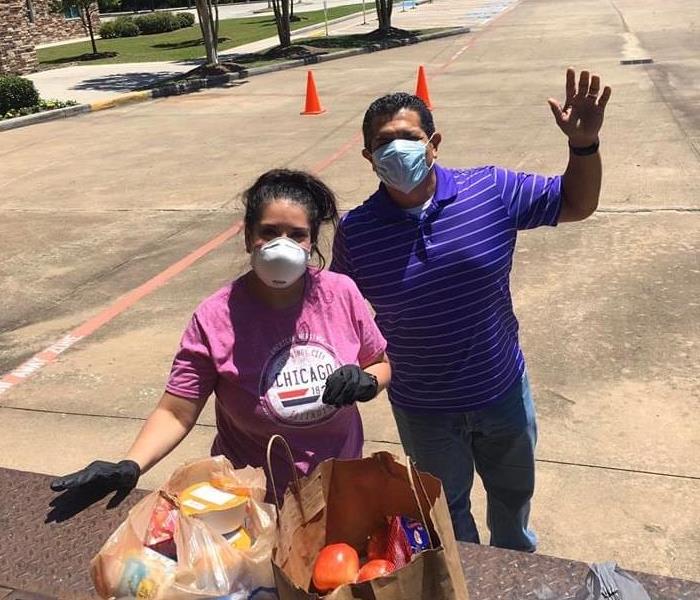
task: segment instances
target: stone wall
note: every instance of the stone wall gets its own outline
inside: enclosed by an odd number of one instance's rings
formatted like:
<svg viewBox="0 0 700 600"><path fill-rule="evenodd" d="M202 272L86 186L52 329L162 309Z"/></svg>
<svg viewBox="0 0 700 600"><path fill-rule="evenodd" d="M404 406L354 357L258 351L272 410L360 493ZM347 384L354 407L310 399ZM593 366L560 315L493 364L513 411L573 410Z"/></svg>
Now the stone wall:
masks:
<svg viewBox="0 0 700 600"><path fill-rule="evenodd" d="M63 15L50 12L49 7L49 0L31 0L34 8L35 19L34 26L36 44L47 43L88 36L89 34L86 28L84 27L80 18L67 18ZM95 9L95 13L92 19L94 32L97 37L99 26L99 15Z"/></svg>
<svg viewBox="0 0 700 600"><path fill-rule="evenodd" d="M25 0L0 0L0 74L22 74L35 71L38 65L34 48L35 42L34 32L27 17Z"/></svg>
<svg viewBox="0 0 700 600"><path fill-rule="evenodd" d="M67 18L62 14L54 14L49 9L49 0L0 0L0 74L23 74L35 71L38 67L35 48L36 44L46 43L65 40L78 37L85 37L89 35L80 18ZM98 36L99 24L99 15L96 10L92 20L95 35Z"/></svg>

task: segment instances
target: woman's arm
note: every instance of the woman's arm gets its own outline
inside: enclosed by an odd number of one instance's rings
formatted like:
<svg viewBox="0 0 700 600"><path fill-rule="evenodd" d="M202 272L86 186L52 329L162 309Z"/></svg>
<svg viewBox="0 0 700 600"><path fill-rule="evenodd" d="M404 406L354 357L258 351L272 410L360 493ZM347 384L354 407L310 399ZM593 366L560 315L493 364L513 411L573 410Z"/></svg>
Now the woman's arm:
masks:
<svg viewBox="0 0 700 600"><path fill-rule="evenodd" d="M165 391L159 402L142 427L136 439L127 454L126 458L137 463L141 469L142 473L148 470L166 456L183 440L193 427L206 403L206 400L192 400L179 397Z"/></svg>
<svg viewBox="0 0 700 600"><path fill-rule="evenodd" d="M125 459L117 463L96 460L82 470L54 479L50 486L56 492L78 489L100 489L101 497L113 490L120 490L125 494L135 487L141 474L150 468L174 449L191 430L207 400L188 400L165 392L156 408L147 419L127 455Z"/></svg>
<svg viewBox="0 0 700 600"><path fill-rule="evenodd" d="M363 370L375 376L378 384L377 394L387 388L391 379L391 367L386 354L382 354L378 361L365 366L363 364Z"/></svg>

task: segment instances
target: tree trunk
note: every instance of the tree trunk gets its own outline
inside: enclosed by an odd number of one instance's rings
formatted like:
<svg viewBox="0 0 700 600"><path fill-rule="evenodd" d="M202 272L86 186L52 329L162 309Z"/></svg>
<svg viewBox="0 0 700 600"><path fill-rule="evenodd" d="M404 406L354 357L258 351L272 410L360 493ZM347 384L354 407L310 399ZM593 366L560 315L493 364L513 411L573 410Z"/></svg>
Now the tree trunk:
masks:
<svg viewBox="0 0 700 600"><path fill-rule="evenodd" d="M218 65L219 63L217 48L218 44L218 39L215 34L215 27L212 14L211 5L208 0L195 0L198 14L199 22L206 50L207 62L208 65Z"/></svg>
<svg viewBox="0 0 700 600"><path fill-rule="evenodd" d="M83 21L83 25L87 28L90 38L93 52L94 56L98 54L94 33L92 21L92 15L91 8L88 7L80 11L81 18Z"/></svg>
<svg viewBox="0 0 700 600"><path fill-rule="evenodd" d="M393 5L393 0L375 0L375 4L379 23L379 30L383 32L388 32L391 28L391 16Z"/></svg>
<svg viewBox="0 0 700 600"><path fill-rule="evenodd" d="M273 7L280 45L280 47L285 48L289 47L291 44L290 19L290 1L294 0L272 0Z"/></svg>

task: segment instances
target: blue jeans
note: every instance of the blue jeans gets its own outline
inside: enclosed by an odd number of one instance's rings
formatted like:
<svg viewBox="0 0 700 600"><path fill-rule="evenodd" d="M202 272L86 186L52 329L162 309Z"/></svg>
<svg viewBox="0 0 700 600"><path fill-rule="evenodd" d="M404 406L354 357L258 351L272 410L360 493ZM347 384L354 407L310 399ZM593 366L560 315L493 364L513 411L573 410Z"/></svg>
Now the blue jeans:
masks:
<svg viewBox="0 0 700 600"><path fill-rule="evenodd" d="M487 522L491 535L490 544L494 546L532 552L536 549L536 536L528 527L530 502L534 489L534 452L537 435L534 405L526 373L502 400L486 408L462 413L418 413L392 407L403 446L420 470L431 473L442 481L451 515L456 538L461 541L479 543L479 535L471 511L470 495L475 467L482 480L487 494Z"/></svg>

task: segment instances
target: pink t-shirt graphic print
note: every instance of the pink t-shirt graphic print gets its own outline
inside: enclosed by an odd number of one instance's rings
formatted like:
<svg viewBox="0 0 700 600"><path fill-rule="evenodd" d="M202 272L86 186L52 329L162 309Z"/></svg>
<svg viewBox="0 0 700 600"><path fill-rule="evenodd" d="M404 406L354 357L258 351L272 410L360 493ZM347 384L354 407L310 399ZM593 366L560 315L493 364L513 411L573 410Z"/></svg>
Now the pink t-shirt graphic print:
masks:
<svg viewBox="0 0 700 600"><path fill-rule="evenodd" d="M270 359L263 369L262 377L261 397L271 419L278 419L281 423L300 426L317 424L330 419L337 411L333 408L322 403L321 399L327 377L340 366L333 349L312 337L308 341L300 342L294 339L285 340L277 351L273 351Z"/></svg>
<svg viewBox="0 0 700 600"><path fill-rule="evenodd" d="M217 436L212 447L212 454L224 454L237 466L264 466L266 445L274 433L282 434L290 444L297 468L305 474L326 458L357 458L362 454L363 434L359 412L355 406L338 409L323 404L321 400L327 377L344 363L366 365L376 361L385 351L386 344L355 284L346 276L324 271L311 270L307 273L304 299L299 305L280 310L269 309L249 293L244 276L205 300L196 310L183 336L166 389L177 397L203 399L214 393L216 397ZM292 475L284 452L277 446L273 455L273 469L278 492L283 492Z"/></svg>

